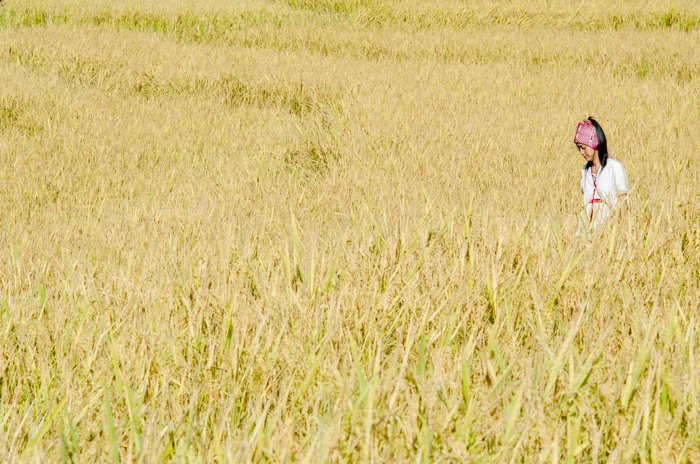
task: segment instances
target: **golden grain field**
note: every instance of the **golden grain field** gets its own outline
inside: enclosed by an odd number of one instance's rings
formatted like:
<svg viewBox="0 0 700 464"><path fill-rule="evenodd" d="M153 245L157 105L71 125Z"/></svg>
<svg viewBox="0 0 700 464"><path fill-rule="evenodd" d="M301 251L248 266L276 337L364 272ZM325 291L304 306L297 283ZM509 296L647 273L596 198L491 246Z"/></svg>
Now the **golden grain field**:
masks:
<svg viewBox="0 0 700 464"><path fill-rule="evenodd" d="M700 5L696 1L432 0L123 0L5 0L0 7L0 462L593 462L700 463ZM595 115L607 132L611 156L624 164L631 189L628 210L592 240L576 237L582 159L571 142L577 121Z"/></svg>

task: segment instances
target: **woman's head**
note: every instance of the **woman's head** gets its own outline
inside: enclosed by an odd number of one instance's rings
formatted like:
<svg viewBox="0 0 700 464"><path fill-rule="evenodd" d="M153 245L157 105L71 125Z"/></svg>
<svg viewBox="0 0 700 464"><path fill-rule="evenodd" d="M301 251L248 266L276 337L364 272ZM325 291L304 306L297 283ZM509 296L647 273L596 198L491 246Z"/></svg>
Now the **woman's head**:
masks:
<svg viewBox="0 0 700 464"><path fill-rule="evenodd" d="M576 133L574 138L574 142L578 148L581 155L589 164L592 163L596 155L602 167L605 167L608 157L607 143L604 131L598 122L594 118L591 117L579 123L577 127Z"/></svg>

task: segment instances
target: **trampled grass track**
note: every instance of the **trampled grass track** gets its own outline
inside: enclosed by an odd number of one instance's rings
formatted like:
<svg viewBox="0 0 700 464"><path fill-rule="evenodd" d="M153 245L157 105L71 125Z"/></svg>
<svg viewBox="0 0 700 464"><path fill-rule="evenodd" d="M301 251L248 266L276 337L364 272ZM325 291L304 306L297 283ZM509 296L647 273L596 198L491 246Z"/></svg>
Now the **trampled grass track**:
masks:
<svg viewBox="0 0 700 464"><path fill-rule="evenodd" d="M588 11L553 2L508 3L324 1L170 2L90 3L59 0L2 3L0 53L1 268L0 323L0 456L5 460L398 461L404 460L522 462L544 461L693 462L699 459L698 311L700 303L699 151L698 10L693 2L609 5L588 1ZM609 135L613 156L625 163L632 189L629 213L609 226L594 247L575 240L580 161L569 140L577 119L598 115Z"/></svg>

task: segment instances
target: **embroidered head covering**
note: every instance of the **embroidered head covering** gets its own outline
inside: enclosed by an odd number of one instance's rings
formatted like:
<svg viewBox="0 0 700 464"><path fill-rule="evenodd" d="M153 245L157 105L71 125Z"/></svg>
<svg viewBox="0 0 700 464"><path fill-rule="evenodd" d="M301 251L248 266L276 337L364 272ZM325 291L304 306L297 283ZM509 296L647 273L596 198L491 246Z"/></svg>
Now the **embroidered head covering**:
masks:
<svg viewBox="0 0 700 464"><path fill-rule="evenodd" d="M597 151L599 144L598 136L594 126L590 120L586 119L585 121L579 122L577 127L576 132L574 139L574 144L580 144L585 145Z"/></svg>

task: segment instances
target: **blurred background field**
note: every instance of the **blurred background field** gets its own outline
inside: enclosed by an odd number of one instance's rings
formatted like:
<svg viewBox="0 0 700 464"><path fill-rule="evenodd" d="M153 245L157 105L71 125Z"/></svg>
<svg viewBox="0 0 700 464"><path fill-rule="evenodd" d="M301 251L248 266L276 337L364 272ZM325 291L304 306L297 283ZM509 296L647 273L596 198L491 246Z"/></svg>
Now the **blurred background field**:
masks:
<svg viewBox="0 0 700 464"><path fill-rule="evenodd" d="M28 462L281 462L700 462L700 164L700 5L693 1L625 2L401 0L149 1L5 0L0 9L0 460ZM607 133L611 155L625 166L631 188L629 210L592 243L576 238L582 160L571 143L576 123L590 114L598 118Z"/></svg>

